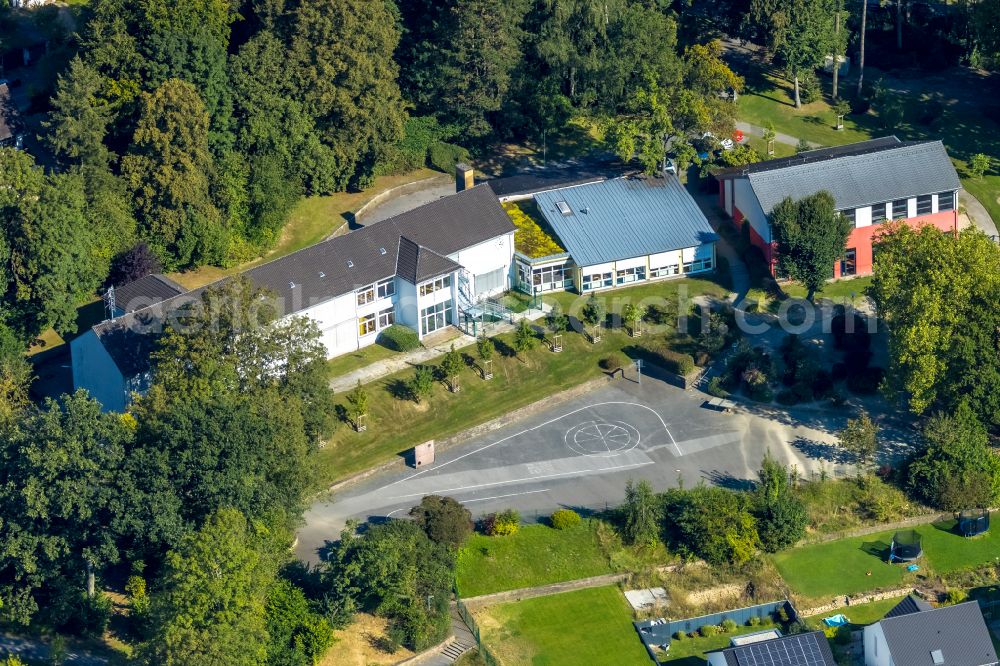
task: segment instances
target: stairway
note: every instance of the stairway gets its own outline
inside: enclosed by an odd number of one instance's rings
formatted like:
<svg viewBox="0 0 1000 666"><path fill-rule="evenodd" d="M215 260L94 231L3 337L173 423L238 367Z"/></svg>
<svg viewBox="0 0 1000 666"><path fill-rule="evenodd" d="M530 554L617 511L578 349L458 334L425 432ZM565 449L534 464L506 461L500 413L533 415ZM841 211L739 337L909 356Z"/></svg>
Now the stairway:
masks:
<svg viewBox="0 0 1000 666"><path fill-rule="evenodd" d="M467 652L475 647L474 645L458 640L456 640L450 644L442 651L441 656L446 659L449 664L455 663L459 658Z"/></svg>

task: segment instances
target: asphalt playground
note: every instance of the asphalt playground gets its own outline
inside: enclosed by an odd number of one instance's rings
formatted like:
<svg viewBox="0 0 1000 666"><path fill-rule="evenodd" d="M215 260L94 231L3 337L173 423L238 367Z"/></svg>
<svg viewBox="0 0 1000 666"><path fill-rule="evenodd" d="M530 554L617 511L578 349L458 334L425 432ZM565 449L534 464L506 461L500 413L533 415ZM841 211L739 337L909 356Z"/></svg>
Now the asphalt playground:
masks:
<svg viewBox="0 0 1000 666"><path fill-rule="evenodd" d="M722 414L704 406L709 397L698 391L684 391L653 378L620 378L581 397L563 403L439 453L434 463L419 470L410 468L376 476L312 505L305 514L305 524L298 534L297 553L302 560L313 561L327 542L336 539L349 518L364 521L403 516L427 494L448 495L464 503L475 516L510 508L520 511L524 520L544 516L563 506L586 513L615 505L622 500L627 479L647 479L656 490L704 481L730 487L744 486L753 478L767 450L806 477L822 468L832 475L847 470L831 454L835 438L831 433L843 425L839 418L795 420L767 418L742 412Z"/></svg>

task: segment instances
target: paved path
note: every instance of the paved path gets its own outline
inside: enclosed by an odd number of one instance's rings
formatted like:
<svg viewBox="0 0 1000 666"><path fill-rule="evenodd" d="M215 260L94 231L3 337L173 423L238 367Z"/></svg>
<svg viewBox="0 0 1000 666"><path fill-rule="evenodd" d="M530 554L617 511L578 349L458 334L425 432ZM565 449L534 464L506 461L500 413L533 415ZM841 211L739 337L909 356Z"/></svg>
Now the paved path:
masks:
<svg viewBox="0 0 1000 666"><path fill-rule="evenodd" d="M972 195L963 189L959 194L959 199L960 205L964 206L971 222L986 234L995 238L999 235L996 223L992 219L986 208Z"/></svg>
<svg viewBox="0 0 1000 666"><path fill-rule="evenodd" d="M422 662L427 666L448 666L454 663L464 654L477 646L476 640L472 633L461 618L453 601L451 605L451 633L456 639L438 653Z"/></svg>
<svg viewBox="0 0 1000 666"><path fill-rule="evenodd" d="M736 128L746 134L759 137L763 137L764 128L742 121L737 121L735 124ZM797 146L801 142L799 138L779 132L775 132L775 141L793 146ZM818 148L823 145L815 142L807 142L811 148Z"/></svg>
<svg viewBox="0 0 1000 666"><path fill-rule="evenodd" d="M751 286L749 274L745 263L735 248L732 247L719 231L724 226L731 226L732 222L718 204L718 197L714 194L699 194L695 197L697 203L713 228L719 235L719 239L716 243L717 254L727 260L729 266L731 279L731 288L735 295L734 303L740 303L746 296Z"/></svg>
<svg viewBox="0 0 1000 666"><path fill-rule="evenodd" d="M457 351L477 343L475 337L462 333L456 338L451 338L439 344L421 348L405 353L395 355L391 357L371 364L349 373L334 378L330 384L335 393L353 389L359 381L365 384L407 368L416 366L439 357L448 352L453 343ZM542 310L531 310L513 315L514 322L518 322L522 317L534 322L550 310L550 306L544 304ZM499 323L492 325L489 331L490 336L514 330L514 323Z"/></svg>
<svg viewBox="0 0 1000 666"><path fill-rule="evenodd" d="M455 182L453 177L443 174L439 176L427 178L413 183L401 186L382 195L382 199L372 202L356 214L356 223L367 226L414 209L450 195L456 192Z"/></svg>

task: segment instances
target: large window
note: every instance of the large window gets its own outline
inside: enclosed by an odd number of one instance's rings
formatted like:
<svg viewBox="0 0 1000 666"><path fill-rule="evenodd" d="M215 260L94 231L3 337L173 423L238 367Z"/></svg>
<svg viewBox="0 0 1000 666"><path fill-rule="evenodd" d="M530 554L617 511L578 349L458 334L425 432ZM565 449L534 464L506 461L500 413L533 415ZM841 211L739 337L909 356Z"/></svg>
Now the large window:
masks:
<svg viewBox="0 0 1000 666"><path fill-rule="evenodd" d="M713 265L711 257L684 263L682 266L683 273L689 273L703 271L712 269Z"/></svg>
<svg viewBox="0 0 1000 666"><path fill-rule="evenodd" d="M646 268L643 266L640 266L617 270L616 274L616 282L620 285L645 280L646 272Z"/></svg>
<svg viewBox="0 0 1000 666"><path fill-rule="evenodd" d="M360 317L358 320L358 324L359 338L376 332L376 315L373 313Z"/></svg>
<svg viewBox="0 0 1000 666"><path fill-rule="evenodd" d="M650 278L657 278L670 276L679 274L680 266L675 264L673 265L668 265L652 268L650 268Z"/></svg>
<svg viewBox="0 0 1000 666"><path fill-rule="evenodd" d="M940 212L951 211L955 209L955 192L943 192L938 194L938 211Z"/></svg>
<svg viewBox="0 0 1000 666"><path fill-rule="evenodd" d="M908 199L893 200L892 207L892 218L895 220L908 218Z"/></svg>
<svg viewBox="0 0 1000 666"><path fill-rule="evenodd" d="M378 328L380 329L385 328L394 324L394 309L391 307L378 312Z"/></svg>
<svg viewBox="0 0 1000 666"><path fill-rule="evenodd" d="M447 324L447 317L451 307L451 300L450 300L422 309L421 312L420 321L421 333L425 335L439 329L444 328Z"/></svg>
<svg viewBox="0 0 1000 666"><path fill-rule="evenodd" d="M932 211L932 195L922 195L917 197L917 202L916 211L917 215L929 215Z"/></svg>
<svg viewBox="0 0 1000 666"><path fill-rule="evenodd" d="M451 284L451 276L446 276L420 285L419 290L420 295L424 296L445 288L450 288Z"/></svg>
<svg viewBox="0 0 1000 666"><path fill-rule="evenodd" d="M871 209L871 219L872 225L886 220L886 203L880 203L872 206Z"/></svg>
<svg viewBox="0 0 1000 666"><path fill-rule="evenodd" d="M841 261L840 272L841 276L846 276L855 275L857 270L856 255L856 248L850 248L845 251L845 256Z"/></svg>
<svg viewBox="0 0 1000 666"><path fill-rule="evenodd" d="M564 289L569 278L569 272L564 265L558 265L532 269L532 289L539 292Z"/></svg>
<svg viewBox="0 0 1000 666"><path fill-rule="evenodd" d="M373 302L375 299L375 285L370 285L362 289L361 289L356 292L357 298L357 305L360 306Z"/></svg>
<svg viewBox="0 0 1000 666"><path fill-rule="evenodd" d="M389 297L395 293L394 288L394 278L389 278L378 283L376 289L378 298L381 299Z"/></svg>
<svg viewBox="0 0 1000 666"><path fill-rule="evenodd" d="M587 274L582 276L582 280L581 290L584 291L609 287L613 286L613 276L611 272Z"/></svg>

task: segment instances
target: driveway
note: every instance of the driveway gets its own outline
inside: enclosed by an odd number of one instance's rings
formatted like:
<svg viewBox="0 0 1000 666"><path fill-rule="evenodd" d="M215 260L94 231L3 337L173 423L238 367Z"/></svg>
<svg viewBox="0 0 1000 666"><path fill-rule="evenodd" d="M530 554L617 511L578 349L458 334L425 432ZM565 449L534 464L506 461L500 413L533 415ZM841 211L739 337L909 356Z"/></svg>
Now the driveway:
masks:
<svg viewBox="0 0 1000 666"><path fill-rule="evenodd" d="M641 384L632 377L618 379L588 394L469 441L442 454L432 466L418 471L407 469L383 474L312 505L305 515L305 525L298 533L297 556L313 563L328 541L336 539L348 519L373 520L402 516L426 494L452 495L478 516L513 507L527 520L540 518L563 506L584 512L601 510L622 502L627 479L647 479L657 491L683 483L690 486L702 480L728 487L746 487L767 450L807 479L823 470L829 475L841 475L850 471L834 445L834 432L843 427L849 412L814 410L793 417L786 414L722 414L703 407L708 396L697 391L684 391L650 377L642 377Z"/></svg>

